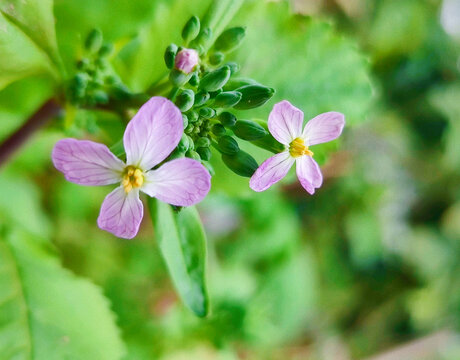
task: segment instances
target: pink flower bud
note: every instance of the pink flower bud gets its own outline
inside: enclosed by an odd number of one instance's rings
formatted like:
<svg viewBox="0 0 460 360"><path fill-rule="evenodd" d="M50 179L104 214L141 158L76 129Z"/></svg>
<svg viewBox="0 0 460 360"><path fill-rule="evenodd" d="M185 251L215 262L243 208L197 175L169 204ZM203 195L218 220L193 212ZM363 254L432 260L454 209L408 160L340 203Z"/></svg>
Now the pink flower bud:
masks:
<svg viewBox="0 0 460 360"><path fill-rule="evenodd" d="M176 54L175 61L175 67L179 70L187 74L188 74L195 68L198 63L199 59L199 56L197 51L193 49L183 49Z"/></svg>

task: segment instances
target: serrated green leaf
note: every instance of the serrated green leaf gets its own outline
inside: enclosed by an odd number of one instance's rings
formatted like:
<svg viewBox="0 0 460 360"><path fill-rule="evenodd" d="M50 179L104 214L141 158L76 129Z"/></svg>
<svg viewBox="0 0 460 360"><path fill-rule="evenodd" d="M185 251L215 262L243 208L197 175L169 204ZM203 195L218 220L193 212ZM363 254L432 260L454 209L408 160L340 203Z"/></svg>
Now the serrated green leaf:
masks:
<svg viewBox="0 0 460 360"><path fill-rule="evenodd" d="M0 11L0 89L15 81L28 76L46 72L52 72L52 66L45 52L36 45L16 24L12 23L9 17Z"/></svg>
<svg viewBox="0 0 460 360"><path fill-rule="evenodd" d="M57 68L61 68L61 61L57 45L55 29L55 22L53 12L53 0L6 0L8 1L0 0L0 11L13 23L17 26L40 48L46 53Z"/></svg>
<svg viewBox="0 0 460 360"><path fill-rule="evenodd" d="M11 231L5 230L0 241L0 352L2 359L8 360L13 359L55 360L70 359L101 360L105 359L110 360L120 359L124 353L124 347L107 302L98 288L85 280L78 278L61 267L50 244L39 238L34 238L21 231Z"/></svg>
<svg viewBox="0 0 460 360"><path fill-rule="evenodd" d="M263 107L250 113L265 119L275 102L286 99L305 112L305 121L320 113L328 111L339 111L345 114L347 125L364 121L372 98L372 90L369 77L367 60L359 51L355 43L337 34L330 24L310 18L291 15L287 1L274 3L258 2L249 2L235 24L247 24L246 40L238 50L237 58L241 64L241 73L275 89L277 94Z"/></svg>
<svg viewBox="0 0 460 360"><path fill-rule="evenodd" d="M195 207L191 207L183 208L179 213L174 213L170 205L161 202L155 199L149 199L149 206L155 231L156 239L171 276L174 284L179 294L183 301L197 316L202 317L206 316L209 310L209 302L206 287L205 269L206 265L206 237L198 214Z"/></svg>

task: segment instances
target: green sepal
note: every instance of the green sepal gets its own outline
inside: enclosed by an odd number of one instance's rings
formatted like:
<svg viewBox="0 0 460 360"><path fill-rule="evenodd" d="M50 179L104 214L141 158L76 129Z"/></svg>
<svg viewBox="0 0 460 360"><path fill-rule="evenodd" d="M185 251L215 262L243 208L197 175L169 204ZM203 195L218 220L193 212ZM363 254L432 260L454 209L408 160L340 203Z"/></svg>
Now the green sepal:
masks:
<svg viewBox="0 0 460 360"><path fill-rule="evenodd" d="M248 85L260 85L256 80L249 78L239 77L235 77L237 78L231 78L223 88L224 91L234 90Z"/></svg>
<svg viewBox="0 0 460 360"><path fill-rule="evenodd" d="M245 177L251 177L259 166L256 161L251 155L241 150L236 153L236 154L232 155L222 154L222 159L226 166L231 170L238 175Z"/></svg>
<svg viewBox="0 0 460 360"><path fill-rule="evenodd" d="M207 107L205 107L200 109L199 114L202 117L206 119L208 119L212 118L216 116L216 112L214 109Z"/></svg>
<svg viewBox="0 0 460 360"><path fill-rule="evenodd" d="M218 137L222 136L226 134L226 130L224 126L220 124L214 124L212 127L212 133Z"/></svg>
<svg viewBox="0 0 460 360"><path fill-rule="evenodd" d="M192 41L190 45L194 48L198 50L200 54L206 50L204 49L207 49L209 45L212 40L212 30L208 27L202 29L201 30L196 38Z"/></svg>
<svg viewBox="0 0 460 360"><path fill-rule="evenodd" d="M89 52L94 53L98 52L102 46L103 38L102 32L98 29L93 29L88 35L85 42L85 47Z"/></svg>
<svg viewBox="0 0 460 360"><path fill-rule="evenodd" d="M211 157L212 154L210 149L208 148L210 147L198 147L197 150L196 150L202 160L209 161Z"/></svg>
<svg viewBox="0 0 460 360"><path fill-rule="evenodd" d="M173 85L177 87L180 87L187 83L192 75L192 73L188 74L186 74L181 71L177 69L172 69L170 73L169 78Z"/></svg>
<svg viewBox="0 0 460 360"><path fill-rule="evenodd" d="M245 110L254 108L262 106L264 104L274 95L275 91L273 88L266 87L262 85L247 85L236 89L237 91L242 93L242 98L240 102L234 108L241 110Z"/></svg>
<svg viewBox="0 0 460 360"><path fill-rule="evenodd" d="M178 46L175 44L170 44L166 49L164 54L164 58L165 64L168 69L172 69L174 67L175 61L175 57L177 53L178 49Z"/></svg>
<svg viewBox="0 0 460 360"><path fill-rule="evenodd" d="M226 127L233 127L236 123L237 119L235 115L229 112L222 112L219 116L218 118L222 125Z"/></svg>
<svg viewBox="0 0 460 360"><path fill-rule="evenodd" d="M209 100L210 96L208 92L200 92L195 95L195 101L194 105L197 107L204 105L208 100Z"/></svg>
<svg viewBox="0 0 460 360"><path fill-rule="evenodd" d="M214 66L220 65L224 60L225 56L222 52L215 52L210 55L209 56L209 63Z"/></svg>

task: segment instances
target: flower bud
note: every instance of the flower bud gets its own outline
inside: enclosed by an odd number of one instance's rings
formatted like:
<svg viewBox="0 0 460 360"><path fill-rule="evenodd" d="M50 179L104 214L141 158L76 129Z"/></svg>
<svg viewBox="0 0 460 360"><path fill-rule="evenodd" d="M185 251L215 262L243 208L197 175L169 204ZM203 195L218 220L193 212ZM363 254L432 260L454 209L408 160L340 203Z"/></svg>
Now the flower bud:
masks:
<svg viewBox="0 0 460 360"><path fill-rule="evenodd" d="M199 82L199 80L200 80L198 75L195 71L195 73L193 73L189 81L189 83L190 85L195 87L198 86Z"/></svg>
<svg viewBox="0 0 460 360"><path fill-rule="evenodd" d="M201 108L199 112L199 115L204 118L207 119L215 117L216 113L217 112L213 109L208 107L203 107L205 108Z"/></svg>
<svg viewBox="0 0 460 360"><path fill-rule="evenodd" d="M209 93L205 92L200 92L195 95L195 106L200 106L204 104L208 101L210 97Z"/></svg>
<svg viewBox="0 0 460 360"><path fill-rule="evenodd" d="M234 90L247 85L261 85L255 80L250 78L238 77L236 78L231 78L224 87L224 91Z"/></svg>
<svg viewBox="0 0 460 360"><path fill-rule="evenodd" d="M188 113L189 122L191 123L195 123L198 120L199 116L197 112L195 111L191 111L189 112ZM198 93L195 97L195 99L197 95L198 97Z"/></svg>
<svg viewBox="0 0 460 360"><path fill-rule="evenodd" d="M187 124L189 125L185 128L184 132L187 134L191 134L194 130L194 125L192 124Z"/></svg>
<svg viewBox="0 0 460 360"><path fill-rule="evenodd" d="M226 130L224 126L220 124L216 124L212 126L212 133L218 137L222 136L226 134Z"/></svg>
<svg viewBox="0 0 460 360"><path fill-rule="evenodd" d="M253 141L262 138L269 133L260 125L255 122L248 120L238 120L232 130L234 131L235 135L244 140Z"/></svg>
<svg viewBox="0 0 460 360"><path fill-rule="evenodd" d="M187 115L183 114L182 113L183 123L183 128L185 129L188 125L188 119Z"/></svg>
<svg viewBox="0 0 460 360"><path fill-rule="evenodd" d="M236 116L231 113L227 112L222 112L219 116L219 120L223 126L228 127L233 127L237 121Z"/></svg>
<svg viewBox="0 0 460 360"><path fill-rule="evenodd" d="M242 93L242 98L239 103L235 107L236 109L243 110L255 108L263 105L274 95L275 91L273 88L269 88L261 85L246 85L235 90Z"/></svg>
<svg viewBox="0 0 460 360"><path fill-rule="evenodd" d="M210 147L198 147L197 150L196 150L199 155L201 159L206 161L210 160L211 156L211 150L208 148Z"/></svg>
<svg viewBox="0 0 460 360"><path fill-rule="evenodd" d="M215 175L215 171L212 165L207 161L201 161L202 165L207 169L211 176L214 176Z"/></svg>
<svg viewBox="0 0 460 360"><path fill-rule="evenodd" d="M98 53L100 57L107 57L111 55L113 51L113 44L109 43L104 43L106 44L103 44L101 48L100 48Z"/></svg>
<svg viewBox="0 0 460 360"><path fill-rule="evenodd" d="M199 53L204 52L206 48L207 49L209 44L212 39L212 33L211 28L207 27L202 29L201 30L195 40L194 39L190 45L194 48L199 49L200 49Z"/></svg>
<svg viewBox="0 0 460 360"><path fill-rule="evenodd" d="M194 159L198 161L202 160L201 159L200 156L197 152L193 150L189 150L188 152L187 150L186 156L192 159Z"/></svg>
<svg viewBox="0 0 460 360"><path fill-rule="evenodd" d="M93 29L88 35L85 42L85 48L92 53L96 53L101 47L103 41L103 37L102 32L98 29Z"/></svg>
<svg viewBox="0 0 460 360"><path fill-rule="evenodd" d="M179 94L176 98L175 103L179 109L183 112L187 111L188 110L193 106L194 102L194 93L193 91L189 89L184 89L181 94Z"/></svg>
<svg viewBox="0 0 460 360"><path fill-rule="evenodd" d="M95 103L100 104L106 104L109 102L109 98L108 94L104 91L100 89L99 90L95 90L93 94L92 95L93 100L94 98Z"/></svg>
<svg viewBox="0 0 460 360"><path fill-rule="evenodd" d="M196 38L199 33L200 29L200 21L198 17L194 16L192 16L187 22L184 26L183 30L182 31L182 37L185 42L188 42Z"/></svg>
<svg viewBox="0 0 460 360"><path fill-rule="evenodd" d="M185 155L185 151L180 150L178 146L169 156L168 159L171 160L177 159L179 158L183 158Z"/></svg>
<svg viewBox="0 0 460 360"><path fill-rule="evenodd" d="M170 44L166 49L164 55L164 60L167 67L169 69L173 68L174 64L175 58L178 48L176 44Z"/></svg>
<svg viewBox="0 0 460 360"><path fill-rule="evenodd" d="M229 52L235 50L241 43L245 35L245 28L241 27L235 27L226 30L218 37L216 41L214 46L216 50L224 52Z"/></svg>
<svg viewBox="0 0 460 360"><path fill-rule="evenodd" d="M225 55L221 52L213 52L209 57L209 62L210 64L215 66L220 65L223 61L225 57Z"/></svg>
<svg viewBox="0 0 460 360"><path fill-rule="evenodd" d="M192 72L192 71L197 65L199 61L199 57L198 52L194 49L182 49L176 54L175 59L175 68L186 74L188 74Z"/></svg>
<svg viewBox="0 0 460 360"><path fill-rule="evenodd" d="M227 65L230 69L232 75L236 73L240 70L240 66L235 62L228 62L227 64L226 62L226 67Z"/></svg>
<svg viewBox="0 0 460 360"><path fill-rule="evenodd" d="M209 92L216 91L221 88L226 84L230 77L231 73L229 67L225 66L218 69L207 74L201 79L200 84L200 88L204 90Z"/></svg>
<svg viewBox="0 0 460 360"><path fill-rule="evenodd" d="M229 155L233 155L240 151L237 141L230 136L226 135L223 135L225 136L220 137L218 141L217 148L221 153Z"/></svg>
<svg viewBox="0 0 460 360"><path fill-rule="evenodd" d="M215 98L213 106L217 108L227 108L235 106L241 99L242 98L242 94L236 91L230 91L226 92L223 92L217 95Z"/></svg>
<svg viewBox="0 0 460 360"><path fill-rule="evenodd" d="M235 173L241 176L247 177L251 177L257 169L258 165L254 158L251 155L241 150L236 153L237 154L232 155L222 154L222 159L226 166Z"/></svg>
<svg viewBox="0 0 460 360"><path fill-rule="evenodd" d="M209 147L210 145L210 139L206 137L200 137L196 142L196 147Z"/></svg>
<svg viewBox="0 0 460 360"><path fill-rule="evenodd" d="M183 153L187 152L189 150L190 146L189 141L189 137L184 133L182 136L180 141L177 147L177 149Z"/></svg>

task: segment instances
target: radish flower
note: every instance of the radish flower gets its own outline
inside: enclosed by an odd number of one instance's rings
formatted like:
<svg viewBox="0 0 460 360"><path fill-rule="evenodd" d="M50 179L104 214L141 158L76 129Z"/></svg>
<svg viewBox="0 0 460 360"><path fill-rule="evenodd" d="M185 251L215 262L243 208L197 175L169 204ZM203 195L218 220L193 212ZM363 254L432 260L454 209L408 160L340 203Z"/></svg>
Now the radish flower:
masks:
<svg viewBox="0 0 460 360"><path fill-rule="evenodd" d="M104 145L90 141L69 138L58 141L52 152L52 159L56 168L63 173L67 180L77 184L91 186L106 185L119 183L120 185L107 196L102 204L97 225L102 229L108 231L121 238L132 238L137 234L143 215L143 206L139 196L140 191L167 203L178 206L190 206L202 200L207 194L210 188L210 174L200 162L187 158L176 159L165 163L156 169L151 169L162 162L177 147L183 132L183 119L180 111L168 98L154 97L143 105L128 125L124 134L123 141L126 154L126 164L118 158Z"/></svg>
<svg viewBox="0 0 460 360"><path fill-rule="evenodd" d="M188 74L193 71L193 70L197 65L199 61L199 56L197 51L193 49L183 49L177 53L175 59L175 67L186 74Z"/></svg>
<svg viewBox="0 0 460 360"><path fill-rule="evenodd" d="M308 147L333 140L340 136L345 124L344 114L336 112L328 112L319 115L310 120L302 131L304 113L285 100L275 105L269 116L268 123L269 130L275 139L286 146L286 150L266 160L256 171L250 179L250 187L257 192L263 191L282 179L296 162L296 171L298 179L305 190L312 195L322 184L323 179L319 166L313 158L313 153Z"/></svg>

